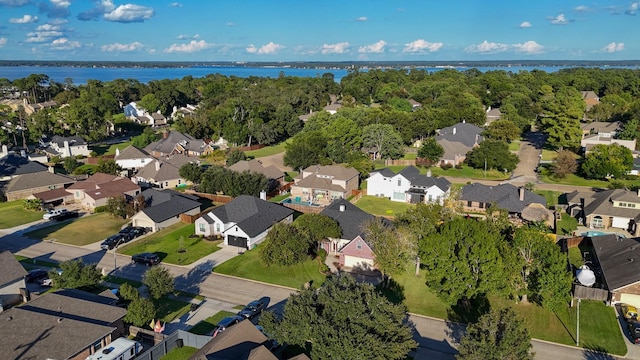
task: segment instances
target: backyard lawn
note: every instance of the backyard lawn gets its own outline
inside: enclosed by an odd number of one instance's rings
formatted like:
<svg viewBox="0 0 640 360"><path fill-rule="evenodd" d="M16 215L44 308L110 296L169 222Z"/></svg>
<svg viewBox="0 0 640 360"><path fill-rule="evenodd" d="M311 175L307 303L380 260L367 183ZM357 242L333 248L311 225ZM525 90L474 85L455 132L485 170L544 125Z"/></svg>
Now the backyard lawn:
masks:
<svg viewBox="0 0 640 360"><path fill-rule="evenodd" d="M5 229L39 220L41 220L44 212L40 211L33 211L25 210L23 206L23 200L17 200L15 201L0 203L0 229Z"/></svg>
<svg viewBox="0 0 640 360"><path fill-rule="evenodd" d="M541 195L545 197L547 203L547 207L551 207L557 205L559 197L564 193L560 191L546 190L534 190L534 193Z"/></svg>
<svg viewBox="0 0 640 360"><path fill-rule="evenodd" d="M109 236L118 232L128 220L112 217L109 213L100 213L92 215L85 216L70 222L54 223L50 226L37 229L26 234L27 236L43 240L48 240L68 244L81 246L103 240Z"/></svg>
<svg viewBox="0 0 640 360"><path fill-rule="evenodd" d="M160 358L160 360L182 360L190 358L193 355L199 350L198 348L186 346L181 347L176 347L171 350L167 354Z"/></svg>
<svg viewBox="0 0 640 360"><path fill-rule="evenodd" d="M325 281L325 275L320 272L321 266L317 260L308 260L300 264L289 266L265 266L262 262L259 256L260 245L255 250L245 251L242 255L234 257L213 268L213 272L224 274L285 286L298 289L305 283L312 279L314 286L319 286Z"/></svg>
<svg viewBox="0 0 640 360"><path fill-rule="evenodd" d="M218 245L221 241L211 241L198 237L189 237L195 233L195 224L190 224L178 223L155 233L149 235L139 240L120 247L117 252L132 255L143 252L150 252L155 253L160 257L163 262L180 265L184 265L189 264L220 249ZM181 247L184 251L180 253Z"/></svg>
<svg viewBox="0 0 640 360"><path fill-rule="evenodd" d="M202 335L206 335L213 332L218 322L224 318L235 315L236 314L226 311L220 311L215 314L211 316L206 319L199 322L194 326L187 331L194 334Z"/></svg>
<svg viewBox="0 0 640 360"><path fill-rule="evenodd" d="M271 146L267 146L257 150L247 151L244 154L248 157L258 158L277 154L285 152L285 145L287 142L287 140L276 145Z"/></svg>
<svg viewBox="0 0 640 360"><path fill-rule="evenodd" d="M475 169L465 165L463 165L461 169L453 168L445 170L438 166L433 166L429 168L419 167L421 174L427 174L428 170L431 170L432 176L442 176L459 177L476 179L499 180L505 180L509 178L511 174L502 172L494 169L490 169L486 171L486 177L483 169ZM378 169L387 167L394 172L397 173L406 167L401 165L385 166L382 164L377 164L376 168Z"/></svg>
<svg viewBox="0 0 640 360"><path fill-rule="evenodd" d="M364 196L354 204L367 213L382 216L396 216L407 211L409 209L415 207L415 205L402 202L398 202L392 201L386 198L382 198L373 196Z"/></svg>
<svg viewBox="0 0 640 360"><path fill-rule="evenodd" d="M165 296L153 301L156 308L156 319L160 319L163 323L168 322L180 317L190 311L190 305L192 304L182 301L168 298Z"/></svg>
<svg viewBox="0 0 640 360"><path fill-rule="evenodd" d="M99 145L93 146L92 145L91 150L97 152L98 156L107 155L115 155L116 151L116 149L122 150L130 145L132 145L132 141L126 141L128 142L124 142L116 144L109 145L105 144L106 145Z"/></svg>

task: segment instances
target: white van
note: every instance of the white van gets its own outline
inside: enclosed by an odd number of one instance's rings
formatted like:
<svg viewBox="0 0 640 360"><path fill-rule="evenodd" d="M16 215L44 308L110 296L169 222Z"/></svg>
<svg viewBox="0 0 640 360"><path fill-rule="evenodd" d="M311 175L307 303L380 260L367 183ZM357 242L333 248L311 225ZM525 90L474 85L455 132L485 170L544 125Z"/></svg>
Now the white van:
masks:
<svg viewBox="0 0 640 360"><path fill-rule="evenodd" d="M43 219L48 220L56 216L67 212L68 210L65 208L60 208L58 209L53 209L43 215Z"/></svg>
<svg viewBox="0 0 640 360"><path fill-rule="evenodd" d="M104 347L100 349L95 353L87 357L86 360L127 360L132 359L143 350L142 346L139 342L122 337L120 337Z"/></svg>

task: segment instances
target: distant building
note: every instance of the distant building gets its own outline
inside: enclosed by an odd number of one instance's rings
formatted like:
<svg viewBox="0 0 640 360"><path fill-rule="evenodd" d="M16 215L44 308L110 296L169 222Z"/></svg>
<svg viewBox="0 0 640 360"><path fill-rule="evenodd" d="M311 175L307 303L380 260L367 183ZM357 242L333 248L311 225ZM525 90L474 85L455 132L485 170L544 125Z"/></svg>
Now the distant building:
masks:
<svg viewBox="0 0 640 360"><path fill-rule="evenodd" d="M44 152L51 156L58 156L61 158L81 156L87 157L90 156L90 151L87 143L82 137L78 136L63 137L55 135L49 139L45 138L41 139L40 144L45 146Z"/></svg>
<svg viewBox="0 0 640 360"><path fill-rule="evenodd" d="M484 139L481 135L483 129L475 125L464 122L462 122L455 125L438 130L436 136L436 142L443 147L444 153L440 161L441 164L449 164L454 165L462 164L466 158L467 153L480 144Z"/></svg>

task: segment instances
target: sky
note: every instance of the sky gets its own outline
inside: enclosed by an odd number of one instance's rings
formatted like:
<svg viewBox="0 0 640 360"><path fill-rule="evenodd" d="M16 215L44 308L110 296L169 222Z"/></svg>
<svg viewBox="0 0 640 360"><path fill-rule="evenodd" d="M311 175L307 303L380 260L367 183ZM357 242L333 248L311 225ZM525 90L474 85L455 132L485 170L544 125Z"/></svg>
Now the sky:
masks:
<svg viewBox="0 0 640 360"><path fill-rule="evenodd" d="M159 61L284 61L447 61L498 60L640 60L640 1L608 0L545 0L535 1L513 0L319 0L183 0L178 2L154 0L0 0L0 60Z"/></svg>

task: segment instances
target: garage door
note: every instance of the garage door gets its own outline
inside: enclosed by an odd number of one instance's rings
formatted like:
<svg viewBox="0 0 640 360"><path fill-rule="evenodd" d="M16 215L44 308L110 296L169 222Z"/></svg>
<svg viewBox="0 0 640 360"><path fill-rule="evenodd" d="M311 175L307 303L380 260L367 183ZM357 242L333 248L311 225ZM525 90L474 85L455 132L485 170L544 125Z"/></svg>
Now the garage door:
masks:
<svg viewBox="0 0 640 360"><path fill-rule="evenodd" d="M640 308L640 295L630 294L623 294L625 293L621 294L620 301L636 307L636 308Z"/></svg>
<svg viewBox="0 0 640 360"><path fill-rule="evenodd" d="M624 229L626 230L628 228L630 219L626 218L614 217L612 223L612 227Z"/></svg>
<svg viewBox="0 0 640 360"><path fill-rule="evenodd" d="M227 244L230 246L234 246L246 248L247 246L247 238L243 237L239 237L231 235L227 235Z"/></svg>
<svg viewBox="0 0 640 360"><path fill-rule="evenodd" d="M374 265L373 260L362 258L351 256L345 256L344 259L344 266L347 267L353 268L372 269Z"/></svg>

